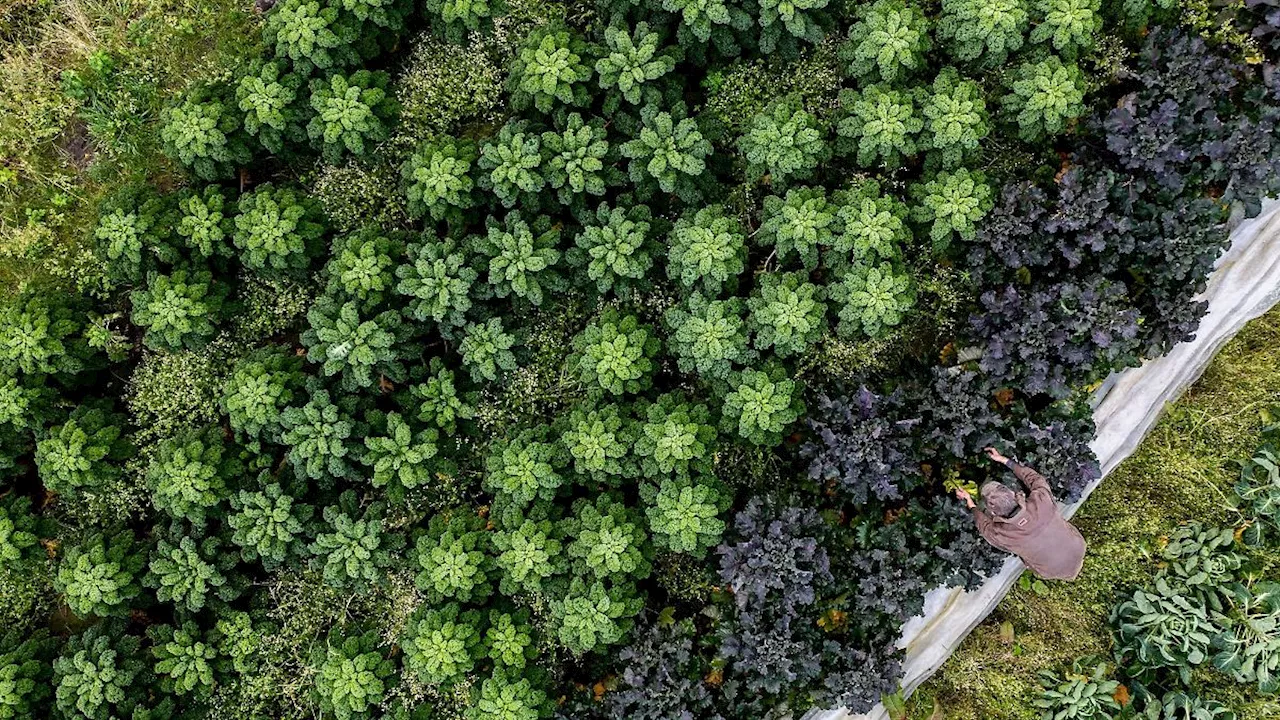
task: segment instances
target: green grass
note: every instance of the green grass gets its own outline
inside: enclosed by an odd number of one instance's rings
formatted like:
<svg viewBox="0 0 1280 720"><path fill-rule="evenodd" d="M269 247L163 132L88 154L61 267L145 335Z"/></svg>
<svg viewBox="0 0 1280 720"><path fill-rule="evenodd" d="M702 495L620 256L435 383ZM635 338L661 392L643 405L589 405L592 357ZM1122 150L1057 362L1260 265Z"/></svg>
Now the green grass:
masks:
<svg viewBox="0 0 1280 720"><path fill-rule="evenodd" d="M1182 522L1235 523L1235 518L1224 502L1238 474L1232 462L1249 456L1257 443L1262 410L1280 403L1280 311L1279 307L1247 325L1220 353L1199 381L1168 409L1135 453L1121 464L1088 500L1074 521L1089 542L1089 554L1077 583L1051 583L1043 595L1023 587L1016 587L943 667L908 703L911 718L931 718L936 706L948 720L1034 720L1040 717L1030 704L1040 689L1035 674L1042 668L1066 669L1077 656L1110 656L1110 638L1107 615L1121 593L1152 580L1156 570L1147 553L1157 540ZM1273 720L1280 716L1280 698L1264 698L1207 670L1195 678L1202 695L1234 706L1241 720ZM1012 625L1013 641L1001 637L1002 624Z"/></svg>
<svg viewBox="0 0 1280 720"><path fill-rule="evenodd" d="M253 55L259 37L251 0L0 0L0 131L0 295L21 290L28 283L44 279L68 282L84 293L92 290L95 281L85 241L96 219L99 200L131 179L146 179L163 186L173 186L178 177L157 143L160 113L176 97L196 83L228 78L242 60ZM69 91L72 76L80 79L87 92Z"/></svg>

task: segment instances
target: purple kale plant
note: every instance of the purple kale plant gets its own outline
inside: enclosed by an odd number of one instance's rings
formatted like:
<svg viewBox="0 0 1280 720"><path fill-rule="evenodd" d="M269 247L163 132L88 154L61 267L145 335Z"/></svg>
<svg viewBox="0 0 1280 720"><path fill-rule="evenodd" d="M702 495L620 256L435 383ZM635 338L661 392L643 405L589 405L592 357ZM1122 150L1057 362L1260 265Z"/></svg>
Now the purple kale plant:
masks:
<svg viewBox="0 0 1280 720"><path fill-rule="evenodd" d="M1137 363L1139 350L1138 310L1130 306L1124 284L1093 274L1077 282L1063 282L1028 289L1010 285L984 293L981 298L982 310L970 319L974 337L987 339L979 367L996 383L1020 389L1030 394L1044 393L1057 398L1068 396L1076 386L1090 382L1111 369Z"/></svg>
<svg viewBox="0 0 1280 720"><path fill-rule="evenodd" d="M758 612L768 609L788 617L795 615L800 607L812 605L817 598L819 588L832 581L827 551L820 542L824 531L821 518L815 510L790 507L774 511L758 498L754 498L735 517L731 541L724 542L717 549L720 559L720 578L733 593L738 609Z"/></svg>
<svg viewBox="0 0 1280 720"><path fill-rule="evenodd" d="M826 395L819 396L816 407L807 421L814 437L800 448L800 456L809 461L808 473L811 479L833 483L840 496L855 505L862 505L873 499L884 501L899 500L919 482L919 468L910 458L917 419L897 417L901 408L895 397L883 398L863 387L851 396L833 398Z"/></svg>

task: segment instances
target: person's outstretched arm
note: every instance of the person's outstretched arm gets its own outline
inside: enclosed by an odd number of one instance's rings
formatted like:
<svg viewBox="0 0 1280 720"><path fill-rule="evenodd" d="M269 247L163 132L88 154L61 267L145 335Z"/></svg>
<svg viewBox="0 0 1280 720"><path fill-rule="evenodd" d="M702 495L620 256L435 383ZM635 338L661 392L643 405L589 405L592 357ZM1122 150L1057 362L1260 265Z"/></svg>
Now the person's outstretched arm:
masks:
<svg viewBox="0 0 1280 720"><path fill-rule="evenodd" d="M1052 495L1052 489L1045 477L1033 469L1003 455L993 448L989 447L985 450L991 459L1004 465L1009 468L1023 485L1027 488L1029 493L1042 490Z"/></svg>
<svg viewBox="0 0 1280 720"><path fill-rule="evenodd" d="M985 535L986 530L992 525L992 519L985 513L978 509L971 495L965 490L961 488L956 488L955 493L958 498L965 502L973 517L980 535Z"/></svg>

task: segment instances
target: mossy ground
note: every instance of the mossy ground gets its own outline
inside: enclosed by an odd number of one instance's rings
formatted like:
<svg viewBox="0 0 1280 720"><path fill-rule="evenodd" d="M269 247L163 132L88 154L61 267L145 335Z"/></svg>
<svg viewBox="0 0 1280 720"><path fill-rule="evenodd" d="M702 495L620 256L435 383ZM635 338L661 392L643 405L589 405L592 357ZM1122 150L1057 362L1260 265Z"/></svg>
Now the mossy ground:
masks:
<svg viewBox="0 0 1280 720"><path fill-rule="evenodd" d="M1210 523L1235 522L1225 500L1239 472L1233 462L1248 457L1257 443L1262 411L1280 403L1280 311L1279 307L1247 325L1221 352L1198 382L1168 409L1135 453L1121 464L1082 507L1074 522L1089 542L1089 553L1080 579L1073 583L1052 583L1039 592L1021 583L969 637L940 671L907 702L911 720L1034 720L1040 716L1030 703L1040 690L1035 673L1044 668L1064 669L1080 656L1109 656L1111 639L1106 617L1120 594L1152 580L1156 568L1147 555L1155 541L1181 523L1192 519ZM1231 705L1243 720L1274 720L1280 716L1280 698L1262 696L1206 670L1194 679L1202 695Z"/></svg>

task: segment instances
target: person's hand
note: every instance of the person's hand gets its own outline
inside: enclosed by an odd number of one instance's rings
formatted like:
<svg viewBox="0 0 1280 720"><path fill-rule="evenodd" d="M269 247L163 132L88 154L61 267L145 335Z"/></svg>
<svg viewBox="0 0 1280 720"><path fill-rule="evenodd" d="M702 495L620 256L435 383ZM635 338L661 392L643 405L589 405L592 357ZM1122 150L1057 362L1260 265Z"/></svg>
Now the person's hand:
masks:
<svg viewBox="0 0 1280 720"><path fill-rule="evenodd" d="M990 459L1001 464L1006 464L1009 459L994 448L992 447L986 447L985 451Z"/></svg>
<svg viewBox="0 0 1280 720"><path fill-rule="evenodd" d="M957 498L965 502L967 507L971 508L975 506L972 496L963 488L956 488L955 493Z"/></svg>

